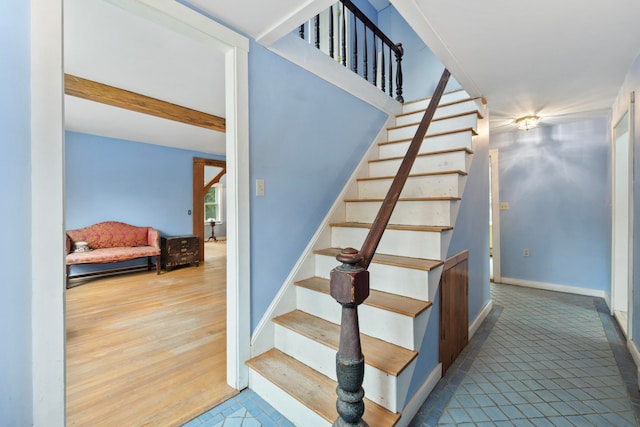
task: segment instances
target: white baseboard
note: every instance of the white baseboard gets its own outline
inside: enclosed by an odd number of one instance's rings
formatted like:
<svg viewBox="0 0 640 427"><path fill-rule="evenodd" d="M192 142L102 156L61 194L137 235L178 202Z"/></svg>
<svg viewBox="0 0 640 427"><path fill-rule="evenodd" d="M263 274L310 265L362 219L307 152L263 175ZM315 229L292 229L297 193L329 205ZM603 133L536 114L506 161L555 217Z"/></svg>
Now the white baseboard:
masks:
<svg viewBox="0 0 640 427"><path fill-rule="evenodd" d="M422 385L407 404L402 412L402 416L395 426L396 427L404 427L408 426L415 416L420 408L429 396L438 383L442 376L442 364L440 362L430 374Z"/></svg>
<svg viewBox="0 0 640 427"><path fill-rule="evenodd" d="M583 288L575 286L540 282L512 278L508 278L503 276L500 282L502 284L506 284L525 287L574 294L581 295L604 298L606 300L606 291L587 288Z"/></svg>
<svg viewBox="0 0 640 427"><path fill-rule="evenodd" d="M468 339L471 340L471 339L477 331L481 324L491 311L493 306L493 301L489 300L487 303L469 326Z"/></svg>

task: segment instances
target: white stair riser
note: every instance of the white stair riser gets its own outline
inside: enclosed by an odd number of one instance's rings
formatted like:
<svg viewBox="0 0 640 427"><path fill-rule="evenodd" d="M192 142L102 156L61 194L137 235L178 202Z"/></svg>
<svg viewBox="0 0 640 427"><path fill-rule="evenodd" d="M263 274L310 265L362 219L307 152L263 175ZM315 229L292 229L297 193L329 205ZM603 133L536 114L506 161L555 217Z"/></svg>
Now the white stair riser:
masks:
<svg viewBox="0 0 640 427"><path fill-rule="evenodd" d="M433 121L428 128L428 133L436 133L447 132L470 128L477 129L477 115L474 113L448 119ZM415 134L419 123L415 123L414 125L397 128L392 128L388 130L388 139L390 141L399 140L407 138L412 138Z"/></svg>
<svg viewBox="0 0 640 427"><path fill-rule="evenodd" d="M271 382L253 369L249 369L249 387L280 413L285 415L287 419L297 426L331 427L332 423L326 420L314 411L303 404L298 400Z"/></svg>
<svg viewBox="0 0 640 427"><path fill-rule="evenodd" d="M376 263L371 263L368 269L370 278L370 289L401 295L408 297L425 301L429 301L429 290L430 276L432 272L428 271ZM340 264L334 257L315 254L316 271L315 275L322 278L329 279L331 270Z"/></svg>
<svg viewBox="0 0 640 427"><path fill-rule="evenodd" d="M440 104L445 104L469 98L469 95L465 91L462 90L453 92L449 93L446 93L441 97ZM427 108L431 98L429 98L416 102L409 102L403 105L403 113L412 112L418 110Z"/></svg>
<svg viewBox="0 0 640 427"><path fill-rule="evenodd" d="M288 328L276 324L275 339L276 348L337 382L335 360L336 350L297 333ZM407 382L386 373L365 363L365 372L363 385L367 398L393 412L399 412L399 407L397 384ZM401 375L408 373L406 369ZM367 355L364 354L366 360Z"/></svg>
<svg viewBox="0 0 640 427"><path fill-rule="evenodd" d="M419 151L420 154L429 152L454 149L459 148L465 148L472 149L472 141L473 133L469 131L462 132L450 133L426 138L423 142ZM410 144L411 140L407 139L406 141L388 144L383 144L379 146L379 158L385 158L401 156L405 156ZM433 135L433 132L427 133Z"/></svg>
<svg viewBox="0 0 640 427"><path fill-rule="evenodd" d="M401 197L405 198L426 197L461 197L463 187L465 180L465 176L456 174L431 175L427 176L409 176L401 193ZM362 199L384 198L390 188L393 178L388 179L364 180L358 182L358 197Z"/></svg>
<svg viewBox="0 0 640 427"><path fill-rule="evenodd" d="M411 350L418 350L415 344L414 329L415 318L363 304L358 307L360 331L365 334ZM333 323L341 324L341 306L329 295L301 287L297 287L297 305L298 309ZM426 316L430 310L426 310L417 317Z"/></svg>
<svg viewBox="0 0 640 427"><path fill-rule="evenodd" d="M440 104L434 115L434 119L473 111L477 111L478 107L474 100L470 99L466 101L447 105ZM417 111L404 115L404 114L396 117L396 126L413 123L420 122L424 116L425 110L417 110Z"/></svg>
<svg viewBox="0 0 640 427"><path fill-rule="evenodd" d="M451 226L453 225L453 221L451 205L457 202L448 200L434 200L406 201L400 200L397 203L389 222L390 224L403 225ZM371 201L365 202L346 202L346 222L373 223L382 205L382 201Z"/></svg>
<svg viewBox="0 0 640 427"><path fill-rule="evenodd" d="M471 158L466 151L454 151L417 157L411 170L411 174L416 174L438 172L444 172L454 170L459 170L467 173ZM395 176L403 159L396 158L394 159L379 161L373 161L369 163L369 171L370 177L378 177Z"/></svg>
<svg viewBox="0 0 640 427"><path fill-rule="evenodd" d="M437 232L401 230L387 229L384 233L376 252L385 254L438 260L442 260L445 255L445 244L444 234L450 234L452 231ZM360 248L369 230L365 228L339 227L332 227L332 246L344 248L349 247Z"/></svg>

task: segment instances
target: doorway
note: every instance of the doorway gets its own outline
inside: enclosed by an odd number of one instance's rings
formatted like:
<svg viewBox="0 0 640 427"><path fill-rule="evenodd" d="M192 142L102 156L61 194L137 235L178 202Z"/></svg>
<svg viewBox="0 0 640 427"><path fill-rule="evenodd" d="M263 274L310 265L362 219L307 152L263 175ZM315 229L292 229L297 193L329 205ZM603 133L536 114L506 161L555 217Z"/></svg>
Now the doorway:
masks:
<svg viewBox="0 0 640 427"><path fill-rule="evenodd" d="M633 229L632 225L633 211L633 155L632 128L634 108L633 93L629 107L615 123L612 132L612 251L611 278L611 310L626 337L631 337L631 327L632 307L631 300L633 271L632 258Z"/></svg>
<svg viewBox="0 0 640 427"><path fill-rule="evenodd" d="M65 249L64 238L64 120L63 53L62 0L37 0L31 3L31 37L32 67L31 115L32 175L32 210L47 211L48 215L34 217L32 229L42 242L35 246L32 255L32 290L33 394L38 402L33 408L33 425L65 426L64 349L65 345L64 304L65 295L64 264ZM223 53L225 60L226 111L233 112L227 116L226 153L228 172L228 201L229 220L227 281L230 287L227 297L227 383L237 389L245 388L248 382L248 370L243 363L250 355L249 297L250 293L249 207L248 88L248 39L176 2L151 3L145 0L119 0L117 6L166 26L188 37L192 37Z"/></svg>
<svg viewBox="0 0 640 427"><path fill-rule="evenodd" d="M216 205L211 207L209 215L205 215L205 198L212 188L214 190L221 187L213 187L219 184L222 179L226 174L226 161L194 157L193 162L193 234L199 237L199 253L200 261L204 261L205 257L205 242L209 242L210 240L217 241L217 237L215 237L216 226L220 228L221 219L224 211L224 207L221 203L221 191L215 191L216 196L213 201ZM205 235L205 230L208 231Z"/></svg>

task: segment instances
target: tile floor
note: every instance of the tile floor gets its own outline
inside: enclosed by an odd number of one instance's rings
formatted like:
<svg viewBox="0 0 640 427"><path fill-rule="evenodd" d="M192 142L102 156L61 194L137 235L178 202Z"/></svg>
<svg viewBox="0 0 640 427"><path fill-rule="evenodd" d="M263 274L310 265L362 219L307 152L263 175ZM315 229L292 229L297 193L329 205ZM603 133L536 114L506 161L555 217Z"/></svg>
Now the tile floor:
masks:
<svg viewBox="0 0 640 427"><path fill-rule="evenodd" d="M492 284L493 310L410 423L410 427L437 426L640 426L640 393L637 386L636 369L619 329L610 316L602 299L496 284ZM293 426L286 419L252 391L246 391L184 425L184 427L216 427Z"/></svg>

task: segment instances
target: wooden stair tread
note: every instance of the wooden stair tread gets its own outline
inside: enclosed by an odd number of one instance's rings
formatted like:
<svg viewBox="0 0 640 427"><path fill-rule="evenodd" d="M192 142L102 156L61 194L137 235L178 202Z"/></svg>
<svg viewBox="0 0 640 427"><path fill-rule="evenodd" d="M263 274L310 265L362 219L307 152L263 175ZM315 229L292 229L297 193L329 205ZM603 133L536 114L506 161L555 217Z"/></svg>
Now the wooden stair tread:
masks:
<svg viewBox="0 0 640 427"><path fill-rule="evenodd" d="M426 271L430 271L435 268L443 264L443 261L439 260L434 260L422 258L416 258L376 253L371 261L374 263L383 264L407 268L417 269ZM313 251L316 254L335 257L340 253L341 248L327 248Z"/></svg>
<svg viewBox="0 0 640 427"><path fill-rule="evenodd" d="M462 199L460 197L446 196L439 197L421 197L399 198L398 201L458 201ZM385 198L370 198L368 199L344 199L344 202L383 202Z"/></svg>
<svg viewBox="0 0 640 427"><path fill-rule="evenodd" d="M417 356L417 352L384 341L364 334L360 334L361 340L362 352L365 357L365 363L390 375L397 377L411 362ZM278 324L326 346L337 352L339 347L340 331L340 326L299 310L295 310L272 319Z"/></svg>
<svg viewBox="0 0 640 427"><path fill-rule="evenodd" d="M442 232L451 230L454 228L451 226L432 226L410 225L406 225L388 224L386 228L391 230L414 231L437 232ZM343 222L341 223L331 223L330 226L340 227L357 228L371 228L371 223Z"/></svg>
<svg viewBox="0 0 640 427"><path fill-rule="evenodd" d="M428 96L426 97L420 98L404 102L403 105L404 106L424 101L429 100L433 97L432 96ZM465 90L461 88L460 89L456 89L451 91L446 92L441 96L445 97L447 95L453 94Z"/></svg>
<svg viewBox="0 0 640 427"><path fill-rule="evenodd" d="M449 106L467 102L479 100L481 98L475 98L469 97L462 99L438 104L438 108L447 107ZM397 114L396 117L401 117L422 112L423 114L426 110L426 108L421 108L423 109L420 109L404 113ZM428 99L430 98L426 98L424 100ZM415 102L417 101L413 101L411 102ZM407 103L403 104L406 105Z"/></svg>
<svg viewBox="0 0 640 427"><path fill-rule="evenodd" d="M276 349L272 349L248 361L247 365L332 424L337 417L336 404L336 382L289 356ZM400 418L400 414L391 412L365 398L365 409L364 420L371 426L381 427L394 426Z"/></svg>
<svg viewBox="0 0 640 427"><path fill-rule="evenodd" d="M415 174L410 174L408 178L413 178L433 176L447 175L451 175L456 174L462 176L468 176L467 172L459 170L451 170L449 171L431 172ZM357 178L357 182L366 181L385 180L394 179L395 177L391 175L388 176L372 177Z"/></svg>
<svg viewBox="0 0 640 427"><path fill-rule="evenodd" d="M375 290L372 289L369 296L363 304L408 316L415 317L427 309L432 306L432 302L414 299L403 296ZM300 286L311 290L329 295L330 293L330 280L318 277L313 277L295 283L296 286ZM424 286L428 286L427 282Z"/></svg>
<svg viewBox="0 0 640 427"><path fill-rule="evenodd" d="M459 152L465 152L468 154L473 154L473 150L463 147L464 148L459 148L443 150L434 151L425 153L418 154L415 158L422 157L444 154ZM394 160L400 160L404 159L404 156L394 156L396 157L391 157L379 159L369 160L369 163L373 163Z"/></svg>
<svg viewBox="0 0 640 427"><path fill-rule="evenodd" d="M473 128L468 127L470 128L466 128L437 133L433 134L429 134L425 135L425 139L447 135L458 133L470 132L474 135L478 135L477 131ZM390 144L410 142L413 138L402 138L404 139L385 141L379 142L378 145L379 146Z"/></svg>
<svg viewBox="0 0 640 427"><path fill-rule="evenodd" d="M480 120L484 118L478 110L472 110L464 112L436 118L432 119L432 122L448 120L475 114ZM400 125L389 127L387 129L388 131L400 129L408 127L416 126L420 125L420 121L411 123Z"/></svg>

